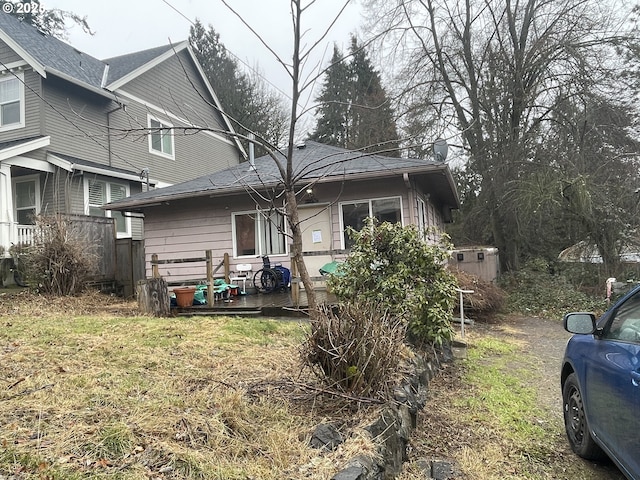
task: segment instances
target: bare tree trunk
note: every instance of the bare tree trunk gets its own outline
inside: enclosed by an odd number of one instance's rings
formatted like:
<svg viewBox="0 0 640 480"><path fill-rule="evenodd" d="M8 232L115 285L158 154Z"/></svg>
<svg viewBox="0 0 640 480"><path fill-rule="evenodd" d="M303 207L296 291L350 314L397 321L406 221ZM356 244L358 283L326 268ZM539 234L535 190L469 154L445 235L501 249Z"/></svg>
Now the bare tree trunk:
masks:
<svg viewBox="0 0 640 480"><path fill-rule="evenodd" d="M287 191L286 194L287 206L286 204L287 215L292 236L291 255L292 262L294 262L305 289L307 297L309 310L312 311L316 309L317 305L317 301L315 291L304 261L303 255L302 236L297 205L297 200L293 191Z"/></svg>

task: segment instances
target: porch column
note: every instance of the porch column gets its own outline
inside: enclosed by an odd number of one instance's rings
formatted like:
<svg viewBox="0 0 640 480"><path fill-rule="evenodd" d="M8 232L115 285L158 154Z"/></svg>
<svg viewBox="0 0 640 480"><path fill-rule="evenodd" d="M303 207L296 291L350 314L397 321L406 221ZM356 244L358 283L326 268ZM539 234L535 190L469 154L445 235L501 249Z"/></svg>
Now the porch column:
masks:
<svg viewBox="0 0 640 480"><path fill-rule="evenodd" d="M16 235L16 226L13 220L13 199L11 169L10 166L0 162L0 246L4 247L4 255L0 255L1 256L9 257L9 248Z"/></svg>

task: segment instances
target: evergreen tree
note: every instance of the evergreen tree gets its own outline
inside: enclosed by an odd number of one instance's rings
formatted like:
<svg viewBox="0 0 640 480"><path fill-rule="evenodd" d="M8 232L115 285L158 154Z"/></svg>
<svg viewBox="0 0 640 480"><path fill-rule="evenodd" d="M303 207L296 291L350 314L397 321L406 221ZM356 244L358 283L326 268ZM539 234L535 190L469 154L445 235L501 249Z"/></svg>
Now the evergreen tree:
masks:
<svg viewBox="0 0 640 480"><path fill-rule="evenodd" d="M237 132L243 135L253 133L275 146L281 144L287 129L287 113L281 98L271 91L258 76L252 77L244 73L222 43L219 35L210 25L207 31L200 21L196 20L195 24L191 27L189 41L204 71L226 114ZM256 155L261 155L265 152L256 146Z"/></svg>
<svg viewBox="0 0 640 480"><path fill-rule="evenodd" d="M318 108L318 118L315 131L311 134L310 138L321 143L335 146L346 147L348 137L349 117L350 79L350 67L344 62L342 53L334 44L334 50L330 65L325 76L322 92L317 100L321 104Z"/></svg>
<svg viewBox="0 0 640 480"><path fill-rule="evenodd" d="M352 85L351 102L351 125L347 148L352 149L361 149L369 153L381 152L389 156L399 156L399 146L398 135L389 99L382 85L380 75L374 68L364 48L358 44L356 37L352 35L350 51L351 56L350 69Z"/></svg>
<svg viewBox="0 0 640 480"><path fill-rule="evenodd" d="M359 45L356 38L352 36L349 62L344 61L342 52L335 46L330 66L327 71L321 93L317 99L320 105L317 111L317 122L315 130L310 136L312 140L345 148L372 153L379 153L389 156L399 156L399 139L390 102L382 85L380 75L375 70L364 48Z"/></svg>

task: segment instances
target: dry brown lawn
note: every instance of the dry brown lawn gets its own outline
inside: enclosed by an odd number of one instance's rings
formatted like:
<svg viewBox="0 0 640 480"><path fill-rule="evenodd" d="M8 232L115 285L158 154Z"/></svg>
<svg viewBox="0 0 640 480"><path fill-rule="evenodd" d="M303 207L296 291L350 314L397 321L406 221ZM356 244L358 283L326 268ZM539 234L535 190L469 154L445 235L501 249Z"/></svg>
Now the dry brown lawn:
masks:
<svg viewBox="0 0 640 480"><path fill-rule="evenodd" d="M0 479L71 479L78 478L161 479L328 479L357 454L372 451L372 442L364 428L375 413L375 408L354 407L354 403L322 394L321 387L300 364L299 347L305 333L305 325L295 321L217 317L182 317L161 319L138 316L136 303L94 293L77 298L48 298L17 291L0 292ZM337 423L347 441L334 452L319 451L308 446L315 425L328 421Z"/></svg>

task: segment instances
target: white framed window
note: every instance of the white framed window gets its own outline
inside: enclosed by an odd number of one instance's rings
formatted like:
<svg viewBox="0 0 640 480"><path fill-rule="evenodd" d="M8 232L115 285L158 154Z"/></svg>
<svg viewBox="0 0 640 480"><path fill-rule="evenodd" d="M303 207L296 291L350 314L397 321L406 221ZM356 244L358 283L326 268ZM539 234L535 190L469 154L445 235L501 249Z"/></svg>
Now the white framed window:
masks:
<svg viewBox="0 0 640 480"><path fill-rule="evenodd" d="M129 195L129 186L126 184L96 179L86 178L85 183L86 211L84 212L88 215L114 218L118 238L131 236L131 231L130 218L124 216L122 212L117 211L105 210L101 208L104 204L125 198Z"/></svg>
<svg viewBox="0 0 640 480"><path fill-rule="evenodd" d="M39 213L40 205L40 198L39 177L35 175L24 177L19 177L14 180L13 184L15 219L19 225L31 225L35 224L35 216Z"/></svg>
<svg viewBox="0 0 640 480"><path fill-rule="evenodd" d="M282 255L286 254L285 220L282 214L276 211L249 211L232 213L232 229L234 257L252 257L268 255Z"/></svg>
<svg viewBox="0 0 640 480"><path fill-rule="evenodd" d="M379 222L402 223L402 203L400 197L389 197L382 198L340 203L340 216L342 236L342 245L344 249L350 249L353 245L353 240L346 234L346 228L351 227L357 231L361 230L365 224L365 220L369 217L376 218Z"/></svg>
<svg viewBox="0 0 640 480"><path fill-rule="evenodd" d="M25 105L24 76L23 72L0 75L0 131L4 131L25 127Z"/></svg>
<svg viewBox="0 0 640 480"><path fill-rule="evenodd" d="M159 119L148 114L149 142L149 151L154 154L175 160L174 144L173 125L163 120L159 120Z"/></svg>

